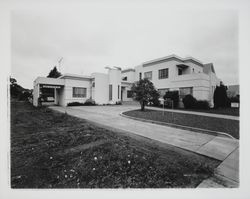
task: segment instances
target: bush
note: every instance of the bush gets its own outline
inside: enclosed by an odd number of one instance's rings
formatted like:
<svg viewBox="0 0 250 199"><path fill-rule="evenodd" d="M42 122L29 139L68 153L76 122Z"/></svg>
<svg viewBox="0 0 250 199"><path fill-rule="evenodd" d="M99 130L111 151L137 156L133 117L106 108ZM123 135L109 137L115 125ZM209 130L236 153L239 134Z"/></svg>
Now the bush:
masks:
<svg viewBox="0 0 250 199"><path fill-rule="evenodd" d="M185 108L187 109L191 109L195 108L197 102L196 97L195 99L192 95L188 94L190 95L186 95L183 99L183 103Z"/></svg>
<svg viewBox="0 0 250 199"><path fill-rule="evenodd" d="M231 103L234 102L239 103L240 102L239 95L235 96L230 98L229 99Z"/></svg>
<svg viewBox="0 0 250 199"><path fill-rule="evenodd" d="M92 106L96 105L94 100L90 99L87 99L84 103L76 102L72 102L67 104L67 106Z"/></svg>
<svg viewBox="0 0 250 199"><path fill-rule="evenodd" d="M179 99L179 92L177 91L169 91L167 92L166 92L164 96L163 95L164 100L168 99L172 100L174 104L174 108L178 107Z"/></svg>
<svg viewBox="0 0 250 199"><path fill-rule="evenodd" d="M78 102L70 102L72 103L68 103L67 106L83 106L85 104Z"/></svg>
<svg viewBox="0 0 250 199"><path fill-rule="evenodd" d="M92 99L87 99L83 105L86 106L92 106L96 105L95 101Z"/></svg>
<svg viewBox="0 0 250 199"><path fill-rule="evenodd" d="M209 105L208 101L204 100L198 100L195 105L195 108L198 109L209 109L210 108Z"/></svg>
<svg viewBox="0 0 250 199"><path fill-rule="evenodd" d="M117 101L116 104L117 105L122 105L122 102L121 101Z"/></svg>
<svg viewBox="0 0 250 199"><path fill-rule="evenodd" d="M32 95L30 92L24 91L20 93L18 97L18 100L23 101L28 101L29 99Z"/></svg>

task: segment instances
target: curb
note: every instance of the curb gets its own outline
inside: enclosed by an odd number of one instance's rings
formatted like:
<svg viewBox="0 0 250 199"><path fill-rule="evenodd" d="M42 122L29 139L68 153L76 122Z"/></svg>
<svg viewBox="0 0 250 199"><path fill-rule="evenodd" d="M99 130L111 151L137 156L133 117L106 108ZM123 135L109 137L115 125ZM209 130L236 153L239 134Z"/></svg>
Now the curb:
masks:
<svg viewBox="0 0 250 199"><path fill-rule="evenodd" d="M223 132L215 131L204 129L192 127L186 126L170 123L158 121L151 120L140 118L135 117L126 115L123 113L127 112L126 110L125 112L121 112L119 115L123 117L127 118L144 122L156 124L168 126L176 128L178 128L186 130L191 130L200 133L204 133L204 132L208 134L212 134L212 135L228 137L232 139L237 140L236 138L235 138L231 135L227 133Z"/></svg>

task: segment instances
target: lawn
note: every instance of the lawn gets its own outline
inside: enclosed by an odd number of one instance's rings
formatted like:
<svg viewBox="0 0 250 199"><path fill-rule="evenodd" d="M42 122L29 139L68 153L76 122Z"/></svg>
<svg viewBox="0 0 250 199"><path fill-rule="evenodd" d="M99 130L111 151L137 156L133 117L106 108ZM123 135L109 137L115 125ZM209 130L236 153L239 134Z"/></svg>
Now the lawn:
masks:
<svg viewBox="0 0 250 199"><path fill-rule="evenodd" d="M164 112L164 116L162 111L150 110L146 109L145 111L136 110L125 112L124 114L128 116L156 121L164 122L174 124L198 128L215 131L223 132L227 133L231 135L235 138L239 139L239 121L235 120L219 118L210 117L197 115L187 114L181 113L167 112L169 111Z"/></svg>
<svg viewBox="0 0 250 199"><path fill-rule="evenodd" d="M219 108L217 109L211 108L207 110L203 109L191 109L179 108L175 108L175 110L188 111L201 112L206 113L217 114L228 115L235 116L239 116L239 108ZM162 107L158 107L156 108L162 109ZM171 108L167 108L165 109L169 109Z"/></svg>
<svg viewBox="0 0 250 199"><path fill-rule="evenodd" d="M13 102L11 105L11 188L129 188L152 188L195 187L205 179L213 175L214 168L218 166L220 162L200 155L144 138L136 139L127 135L97 127L84 120L69 116L69 115L54 112L47 108L35 108L25 102Z"/></svg>

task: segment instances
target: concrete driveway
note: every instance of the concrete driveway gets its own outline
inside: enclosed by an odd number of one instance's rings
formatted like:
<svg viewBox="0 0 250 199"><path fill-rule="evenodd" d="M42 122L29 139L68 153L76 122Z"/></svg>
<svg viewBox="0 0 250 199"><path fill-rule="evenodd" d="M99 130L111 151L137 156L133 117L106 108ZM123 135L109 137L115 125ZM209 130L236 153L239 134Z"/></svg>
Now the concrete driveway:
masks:
<svg viewBox="0 0 250 199"><path fill-rule="evenodd" d="M156 124L148 123L119 116L121 112L137 109L139 109L139 106L129 105L111 105L109 106L93 106L65 107L54 106L50 109L61 112L67 112L67 114L91 121L105 128L117 131L126 131L126 132L142 136L165 143L184 149L203 155L222 161L222 163L228 159L230 159L231 165L225 164L220 165L217 175L220 175L226 178L227 186L236 187L239 180L239 173L238 168L239 166L238 155L234 153L238 153L239 141L233 139L200 133L190 131ZM218 186L209 181L202 186ZM231 154L234 154L232 161Z"/></svg>

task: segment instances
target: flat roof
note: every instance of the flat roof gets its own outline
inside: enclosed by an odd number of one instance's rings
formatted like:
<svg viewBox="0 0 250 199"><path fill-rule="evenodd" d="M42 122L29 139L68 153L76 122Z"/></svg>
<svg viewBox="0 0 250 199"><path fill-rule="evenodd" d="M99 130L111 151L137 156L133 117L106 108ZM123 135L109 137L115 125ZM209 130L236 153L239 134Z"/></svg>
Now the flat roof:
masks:
<svg viewBox="0 0 250 199"><path fill-rule="evenodd" d="M200 61L192 57L190 57L182 58L174 54L167 56L152 60L144 62L143 63L144 68L146 66L152 65L159 62L161 63L164 62L171 60L176 60L180 62L192 62L198 65L203 67L203 63Z"/></svg>
<svg viewBox="0 0 250 199"><path fill-rule="evenodd" d="M131 68L127 68L129 69L125 69L120 72L122 73L131 72L129 71L135 72L135 69Z"/></svg>
<svg viewBox="0 0 250 199"><path fill-rule="evenodd" d="M90 80L95 79L93 77L89 76L80 75L67 73L65 74L61 75L63 76L58 77L58 79L85 79L86 81L86 79Z"/></svg>
<svg viewBox="0 0 250 199"><path fill-rule="evenodd" d="M34 82L35 84L39 84L52 85L58 85L62 86L64 85L64 81L63 79L55 78L41 77L37 77Z"/></svg>

